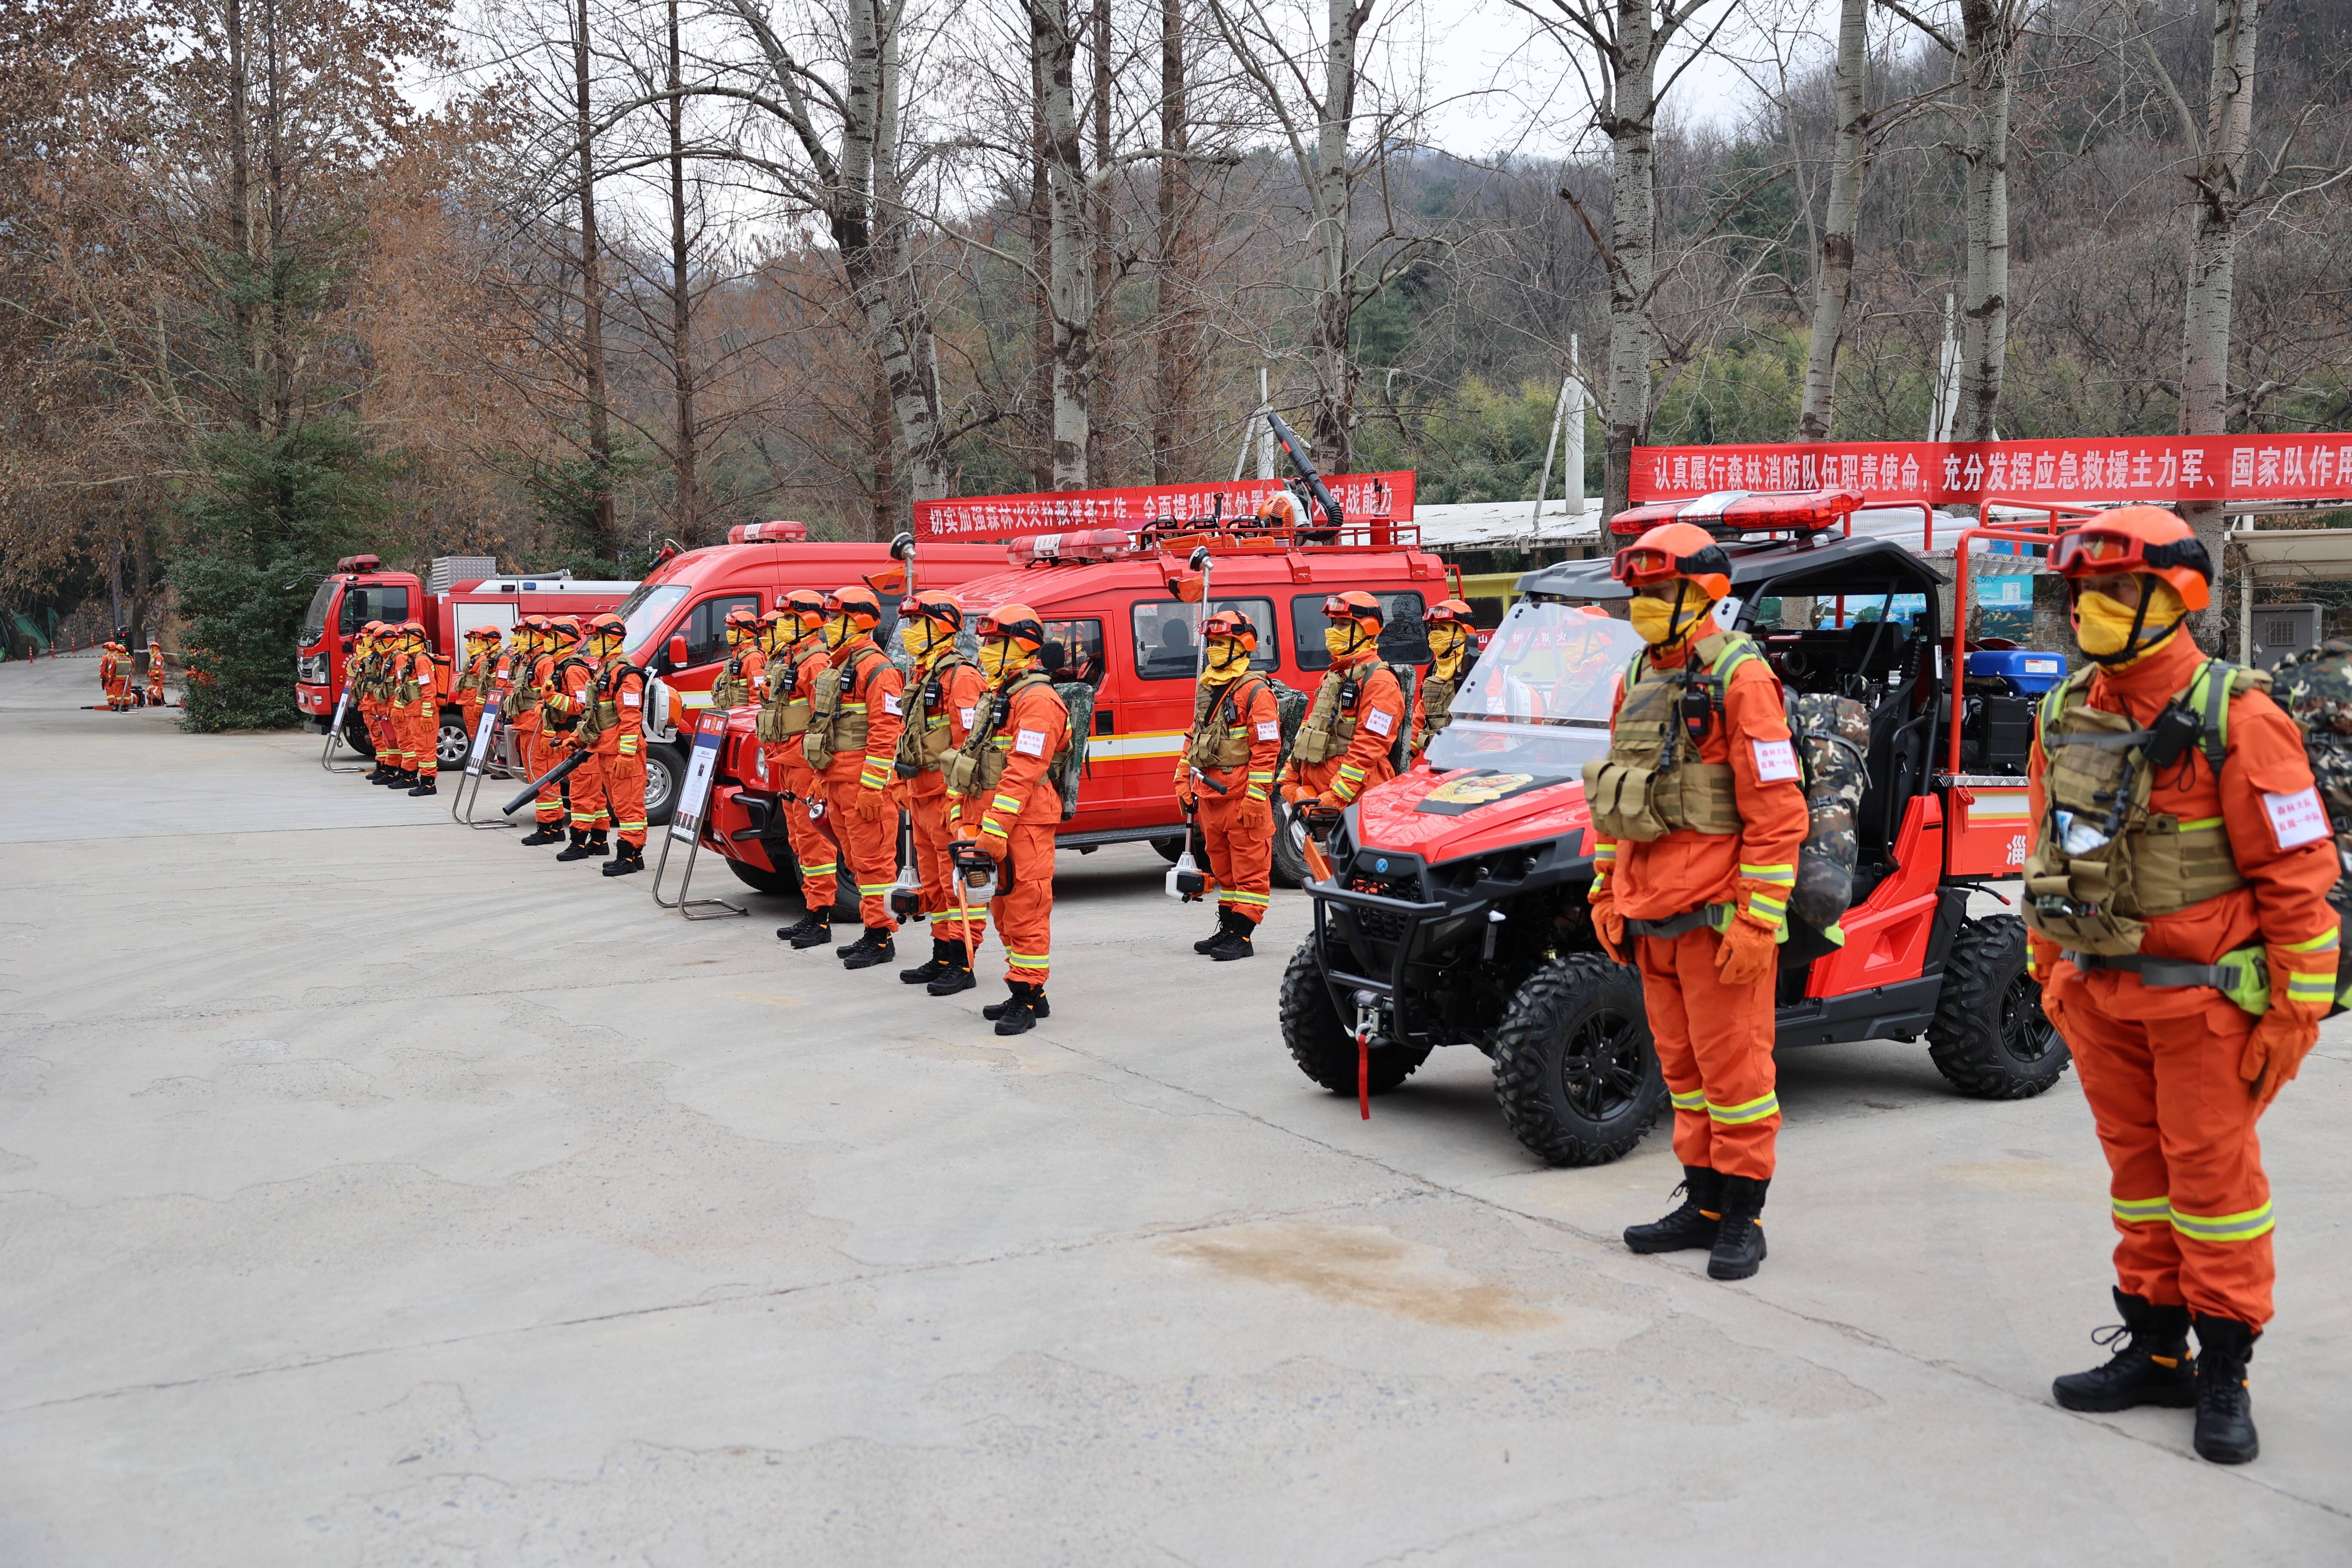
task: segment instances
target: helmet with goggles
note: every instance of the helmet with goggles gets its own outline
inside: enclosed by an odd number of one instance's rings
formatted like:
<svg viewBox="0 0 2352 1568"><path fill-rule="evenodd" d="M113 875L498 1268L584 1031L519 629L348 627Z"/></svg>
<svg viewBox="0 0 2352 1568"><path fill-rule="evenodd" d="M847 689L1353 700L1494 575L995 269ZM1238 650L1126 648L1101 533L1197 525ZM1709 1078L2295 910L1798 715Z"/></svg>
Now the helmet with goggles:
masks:
<svg viewBox="0 0 2352 1568"><path fill-rule="evenodd" d="M1238 609L1226 608L1213 611L1203 619L1201 634L1204 641L1223 638L1232 640L1247 652L1255 653L1259 646L1259 633L1253 621Z"/></svg>
<svg viewBox="0 0 2352 1568"><path fill-rule="evenodd" d="M2168 510L2147 504L2116 508L2060 536L2052 550L2052 567L2073 586L2086 578L2128 574L2155 576L2170 584L2189 611L2198 611L2209 606L2213 571L2209 552L2187 522Z"/></svg>
<svg viewBox="0 0 2352 1568"><path fill-rule="evenodd" d="M1725 550L1706 530L1695 523L1677 521L1654 526L1614 555L1611 576L1638 590L1681 579L1697 587L1711 599L1721 599L1730 591L1730 561Z"/></svg>

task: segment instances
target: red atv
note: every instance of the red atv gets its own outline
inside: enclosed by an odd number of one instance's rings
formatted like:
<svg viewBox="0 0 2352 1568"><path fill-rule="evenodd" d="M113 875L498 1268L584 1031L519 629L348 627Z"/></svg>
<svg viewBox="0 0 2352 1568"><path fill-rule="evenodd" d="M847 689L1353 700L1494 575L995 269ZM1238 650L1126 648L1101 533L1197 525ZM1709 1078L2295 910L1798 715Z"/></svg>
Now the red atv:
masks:
<svg viewBox="0 0 2352 1568"><path fill-rule="evenodd" d="M1527 1148L1551 1164L1601 1163L1633 1149L1667 1101L1635 973L1598 952L1585 898L1594 872L1580 769L1606 749L1613 685L1641 646L1622 616L1628 595L1601 559L1547 566L1519 580L1520 597L1469 673L1423 764L1370 792L1327 832L1329 877L1310 882L1317 924L1285 973L1279 1011L1286 1047L1308 1078L1339 1094L1392 1091L1440 1045L1471 1044L1490 1056L1503 1114ZM2063 677L2063 659L2022 652L1975 651L1960 681L1950 679L1937 627L1940 574L1904 545L1845 531L1859 496L1832 492L1731 498L1625 512L1612 532L1633 535L1672 514L1709 526L1733 559L1733 594L1724 611L1759 638L1789 690L1854 698L1868 710L1863 791L1855 810L1853 900L1832 933L1792 921L1778 979L1778 1040L1782 1047L1925 1036L1934 1065L1962 1092L1987 1099L2025 1099L2055 1083L2069 1058L2025 970L2025 927L2015 915L1968 912L1977 885L2018 875L2029 831L2024 775L2035 689ZM1955 696L1960 708L1962 773L1940 772ZM1774 630L1791 598L1819 605L1815 629ZM1908 598L1925 604L1911 625L1897 618Z"/></svg>

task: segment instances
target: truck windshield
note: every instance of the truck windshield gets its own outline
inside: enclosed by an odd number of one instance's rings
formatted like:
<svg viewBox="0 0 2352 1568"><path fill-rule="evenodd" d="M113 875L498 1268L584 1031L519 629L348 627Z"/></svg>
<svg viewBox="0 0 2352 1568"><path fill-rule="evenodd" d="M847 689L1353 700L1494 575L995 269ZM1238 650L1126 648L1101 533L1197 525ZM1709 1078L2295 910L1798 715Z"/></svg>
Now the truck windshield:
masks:
<svg viewBox="0 0 2352 1568"><path fill-rule="evenodd" d="M1511 610L1471 669L1451 706L1454 721L1429 746L1429 762L1440 771L1466 768L1507 769L1547 774L1574 774L1584 762L1605 752L1614 682L1643 645L1627 623L1591 609L1553 602L1523 601Z"/></svg>
<svg viewBox="0 0 2352 1568"><path fill-rule="evenodd" d="M616 612L625 622L624 653L632 664L645 664L649 642L663 629L671 613L687 595L688 586L678 584L640 584L620 605Z"/></svg>
<svg viewBox="0 0 2352 1568"><path fill-rule="evenodd" d="M298 646L306 647L316 644L325 633L340 582L338 578L329 577L320 582L305 613L299 634Z"/></svg>

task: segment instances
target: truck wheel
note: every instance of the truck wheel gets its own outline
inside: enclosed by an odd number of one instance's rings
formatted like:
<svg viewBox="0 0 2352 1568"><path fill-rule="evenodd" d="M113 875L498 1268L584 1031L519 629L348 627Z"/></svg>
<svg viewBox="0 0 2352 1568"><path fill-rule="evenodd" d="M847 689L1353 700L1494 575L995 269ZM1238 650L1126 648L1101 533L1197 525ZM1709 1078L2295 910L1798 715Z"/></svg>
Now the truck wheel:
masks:
<svg viewBox="0 0 2352 1568"><path fill-rule="evenodd" d="M787 856L783 856L782 869L771 869L755 867L730 857L726 858L727 864L737 879L758 892L783 896L794 895L800 890L801 879L797 865Z"/></svg>
<svg viewBox="0 0 2352 1568"><path fill-rule="evenodd" d="M1936 1019L1927 1032L1931 1060L1947 1079L1967 1095L1990 1100L2018 1100L2039 1095L2058 1080L2070 1060L2069 1048L2042 1010L2039 984L2026 973L2027 934L2023 921L2014 915L1999 914L1966 922L1955 938L1947 962Z"/></svg>
<svg viewBox="0 0 2352 1568"><path fill-rule="evenodd" d="M1292 889L1303 888L1310 877L1305 853L1306 832L1286 804L1277 799L1270 802L1276 831L1271 845L1271 878L1276 886ZM1350 1093L1353 1087L1352 1064L1350 1069Z"/></svg>
<svg viewBox="0 0 2352 1568"><path fill-rule="evenodd" d="M376 756L376 751L364 719L354 707L347 710L342 733L343 743L359 755L372 759Z"/></svg>
<svg viewBox="0 0 2352 1568"><path fill-rule="evenodd" d="M651 826L666 825L673 816L684 773L684 765L675 748L656 742L646 747L646 783L645 798L647 823Z"/></svg>
<svg viewBox="0 0 2352 1568"><path fill-rule="evenodd" d="M1311 933L1295 952L1283 977L1279 996L1279 1021L1285 1042L1299 1068L1314 1082L1336 1094L1354 1097L1358 1089L1358 1055L1352 1026L1339 1016L1325 983L1316 939ZM1402 1085L1429 1056L1432 1047L1388 1046L1373 1050L1369 1057L1367 1079L1370 1094L1385 1094Z"/></svg>
<svg viewBox="0 0 2352 1568"><path fill-rule="evenodd" d="M1638 973L1595 952L1562 956L1535 973L1517 989L1496 1035L1494 1065L1496 1096L1508 1124L1526 1148L1551 1165L1587 1165L1610 1162L1633 1150L1658 1118L1667 1095L1650 1034Z"/></svg>
<svg viewBox="0 0 2352 1568"><path fill-rule="evenodd" d="M1150 840L1151 846L1168 862L1172 865L1181 858L1187 845L1187 839L1180 835Z"/></svg>
<svg viewBox="0 0 2352 1568"><path fill-rule="evenodd" d="M469 750L471 738L464 726L461 712L445 710L439 717L436 736L437 765L441 770L454 772L463 768Z"/></svg>

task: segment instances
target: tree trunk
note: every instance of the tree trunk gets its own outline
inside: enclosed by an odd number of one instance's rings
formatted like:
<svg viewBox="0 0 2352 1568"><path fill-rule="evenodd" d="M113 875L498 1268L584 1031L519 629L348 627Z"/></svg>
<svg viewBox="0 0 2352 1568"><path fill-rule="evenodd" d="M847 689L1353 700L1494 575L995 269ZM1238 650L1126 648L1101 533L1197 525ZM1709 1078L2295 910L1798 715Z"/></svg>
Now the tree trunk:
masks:
<svg viewBox="0 0 2352 1568"><path fill-rule="evenodd" d="M1032 398L1034 406L1032 462L1033 488L1041 492L1053 487L1052 458L1055 348L1054 312L1050 284L1053 240L1045 121L1043 60L1035 49L1033 32L1031 184L1027 218L1031 265L1034 274L1033 333Z"/></svg>
<svg viewBox="0 0 2352 1568"><path fill-rule="evenodd" d="M1197 353L1190 292L1194 277L1188 210L1190 189L1187 163L1180 155L1161 159L1158 192L1159 264L1155 280L1155 389L1152 437L1152 483L1175 483L1191 432L1188 417ZM1160 0L1160 145L1169 153L1181 154L1188 149L1189 132L1185 68L1183 0Z"/></svg>
<svg viewBox="0 0 2352 1568"><path fill-rule="evenodd" d="M1091 232L1093 310L1088 339L1097 353L1108 340L1114 261L1111 242L1110 185L1104 174L1112 165L1111 102L1113 85L1110 0L1093 0L1089 28L1092 73L1090 109L1095 179L1089 182L1088 222ZM1108 484L1112 475L1106 450L1109 426L1090 417L1105 387L1099 365L1090 368L1087 394L1089 426L1087 469L1092 484Z"/></svg>
<svg viewBox="0 0 2352 1568"><path fill-rule="evenodd" d="M1838 132L1820 248L1798 437L1799 441L1823 441L1830 437L1835 405L1835 374L1851 292L1861 194L1872 150L1866 89L1868 0L1842 0L1833 91Z"/></svg>
<svg viewBox="0 0 2352 1568"><path fill-rule="evenodd" d="M1076 489L1087 487L1091 421L1089 403L1094 314L1093 263L1087 235L1087 204L1082 143L1074 89L1076 49L1067 0L1030 0L1033 49L1039 63L1047 169L1047 191L1052 244L1049 278L1053 313L1053 489Z"/></svg>
<svg viewBox="0 0 2352 1568"><path fill-rule="evenodd" d="M605 378L600 248L596 225L593 124L591 94L587 0L578 0L573 14L573 53L581 242L581 278L583 306L583 352L586 424L595 500L594 548L597 554L617 560L619 552L612 483L612 447Z"/></svg>
<svg viewBox="0 0 2352 1568"><path fill-rule="evenodd" d="M229 142L228 250L247 274L231 291L236 345L235 359L239 370L238 403L241 419L247 430L257 433L262 427L255 357L255 313L249 292L250 275L255 263L250 219L251 187L248 65L245 47L245 25L242 0L226 0L224 17L228 59L228 138Z"/></svg>
<svg viewBox="0 0 2352 1568"><path fill-rule="evenodd" d="M678 0L668 0L668 116L671 240L670 298L675 416L673 444L674 488L673 526L680 541L694 541L698 515L697 435L692 363L691 291L688 232L688 196L685 174L681 66Z"/></svg>
<svg viewBox="0 0 2352 1568"><path fill-rule="evenodd" d="M268 411L271 434L282 439L292 428L292 304L289 298L291 257L286 241L286 169L283 93L286 64L280 0L263 0L265 58L265 231L260 247L267 270L268 300Z"/></svg>
<svg viewBox="0 0 2352 1568"><path fill-rule="evenodd" d="M1315 338L1318 399L1309 438L1317 461L1326 474L1346 473L1353 467L1352 440L1358 372L1351 351L1351 193L1349 165L1359 37L1371 12L1371 0L1328 0L1325 87L1318 121L1313 195L1319 268Z"/></svg>
<svg viewBox="0 0 2352 1568"><path fill-rule="evenodd" d="M910 235L898 179L900 127L900 38L893 12L887 19L878 7L870 7L875 18L876 62L873 110L869 281L863 296L886 396L903 450L903 471L909 500L940 500L949 492L948 466L931 328L913 260ZM890 510L877 537L888 538L899 515L895 478L887 489ZM895 472L891 455L887 449L879 460ZM891 433L886 426L882 436L887 448Z"/></svg>
<svg viewBox="0 0 2352 1568"><path fill-rule="evenodd" d="M1598 119L1612 145L1610 309L1604 458L1604 519L1628 507L1633 450L1648 440L1657 333L1651 313L1655 268L1657 213L1654 153L1656 42L1650 0L1619 0L1613 96Z"/></svg>
<svg viewBox="0 0 2352 1568"><path fill-rule="evenodd" d="M2006 173L2017 32L2016 0L1962 0L1962 70L1966 119L1964 212L1966 258L1958 410L1954 435L1960 441L1993 440L2002 387L2006 355L2009 228Z"/></svg>
<svg viewBox="0 0 2352 1568"><path fill-rule="evenodd" d="M2231 339L2236 226L2246 199L2258 29L2264 0L2211 0L2211 55L2203 152L2189 177L2196 192L2185 314L2179 431L2185 436L2226 433L2230 417L2229 370ZM2219 500L2185 500L2180 508L2217 566L2224 559L2222 539L2228 520ZM2219 624L2219 596L2201 618L2207 630Z"/></svg>

